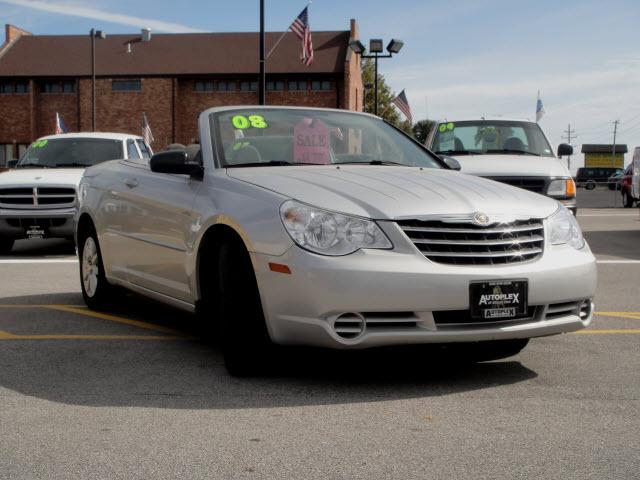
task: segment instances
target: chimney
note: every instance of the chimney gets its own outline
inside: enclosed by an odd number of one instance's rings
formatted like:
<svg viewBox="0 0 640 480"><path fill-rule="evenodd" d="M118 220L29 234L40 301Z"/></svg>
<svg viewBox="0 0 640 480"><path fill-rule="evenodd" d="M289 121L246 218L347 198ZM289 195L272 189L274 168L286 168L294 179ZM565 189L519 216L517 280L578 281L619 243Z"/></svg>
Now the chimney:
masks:
<svg viewBox="0 0 640 480"><path fill-rule="evenodd" d="M15 26L10 24L5 24L5 44L11 43L16 40L20 37L24 35L31 35L31 33Z"/></svg>
<svg viewBox="0 0 640 480"><path fill-rule="evenodd" d="M357 22L355 19L351 19L350 22L350 39L353 40L359 40L359 30Z"/></svg>
<svg viewBox="0 0 640 480"><path fill-rule="evenodd" d="M151 40L151 29L147 28L143 28L141 31L141 39L143 42L147 42Z"/></svg>

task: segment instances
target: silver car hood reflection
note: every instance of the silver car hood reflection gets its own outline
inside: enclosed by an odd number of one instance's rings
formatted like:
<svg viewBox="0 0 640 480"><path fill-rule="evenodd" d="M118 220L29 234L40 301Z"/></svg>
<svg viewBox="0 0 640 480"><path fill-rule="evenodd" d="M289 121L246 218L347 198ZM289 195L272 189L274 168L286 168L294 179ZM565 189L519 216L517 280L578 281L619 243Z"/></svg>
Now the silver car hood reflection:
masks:
<svg viewBox="0 0 640 480"><path fill-rule="evenodd" d="M514 187L492 181L447 170L395 166L363 165L299 166L232 168L227 169L228 175L236 179L262 187L299 201L325 209L380 220L395 220L405 218L415 218L444 216L448 217L467 216L475 212L481 212L498 218L507 211L512 215L525 218L545 218L557 210L558 204L555 200Z"/></svg>

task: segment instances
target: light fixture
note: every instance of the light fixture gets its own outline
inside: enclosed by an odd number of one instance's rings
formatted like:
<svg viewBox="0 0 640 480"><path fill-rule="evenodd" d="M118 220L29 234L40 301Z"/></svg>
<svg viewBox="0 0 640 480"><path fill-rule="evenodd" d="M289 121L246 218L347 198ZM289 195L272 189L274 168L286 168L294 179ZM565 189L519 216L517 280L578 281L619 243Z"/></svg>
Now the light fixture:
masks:
<svg viewBox="0 0 640 480"><path fill-rule="evenodd" d="M363 54L366 50L364 45L358 40L353 40L349 42L349 48L357 54Z"/></svg>
<svg viewBox="0 0 640 480"><path fill-rule="evenodd" d="M386 48L388 52L393 54L393 53L397 54L402 48L404 44L404 42L398 39L392 39L389 43Z"/></svg>
<svg viewBox="0 0 640 480"><path fill-rule="evenodd" d="M381 39L371 39L369 49L371 53L382 53L383 51L383 40Z"/></svg>

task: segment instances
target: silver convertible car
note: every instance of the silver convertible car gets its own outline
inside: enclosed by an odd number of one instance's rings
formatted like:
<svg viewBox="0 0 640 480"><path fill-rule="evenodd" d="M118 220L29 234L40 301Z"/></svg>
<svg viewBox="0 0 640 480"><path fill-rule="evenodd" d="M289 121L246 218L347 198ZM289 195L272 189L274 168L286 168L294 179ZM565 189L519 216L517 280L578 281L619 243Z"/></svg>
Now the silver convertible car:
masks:
<svg viewBox="0 0 640 480"><path fill-rule="evenodd" d="M98 310L111 304L117 285L200 315L205 321L219 326L227 368L234 374L249 374L258 370L272 344L305 345L345 349L407 344L434 343L461 346L477 353L479 359L502 358L518 353L531 338L579 330L591 324L596 283L596 262L573 215L556 200L497 182L461 174L455 161L438 157L394 127L374 116L338 110L283 107L226 107L206 110L199 116L200 145L158 153L150 159L113 160L87 169L80 184L77 233L82 291L87 305Z"/></svg>

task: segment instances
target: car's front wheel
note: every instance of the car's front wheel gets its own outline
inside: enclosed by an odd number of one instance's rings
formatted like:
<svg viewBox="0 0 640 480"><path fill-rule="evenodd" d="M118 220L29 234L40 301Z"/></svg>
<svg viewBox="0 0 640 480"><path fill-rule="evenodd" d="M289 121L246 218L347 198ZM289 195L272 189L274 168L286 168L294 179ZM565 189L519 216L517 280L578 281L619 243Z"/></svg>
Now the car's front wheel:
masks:
<svg viewBox="0 0 640 480"><path fill-rule="evenodd" d="M15 241L12 238L0 237L0 254L5 254L10 253L12 249Z"/></svg>
<svg viewBox="0 0 640 480"><path fill-rule="evenodd" d="M82 293L85 303L92 309L100 310L110 305L113 299L114 288L106 279L101 252L95 230L88 228L80 234L78 240L78 254L80 262L80 276Z"/></svg>
<svg viewBox="0 0 640 480"><path fill-rule="evenodd" d="M218 279L217 283L220 306L222 345L226 368L233 376L249 376L261 373L265 365L269 363L273 345L270 339L266 326L256 279L249 254L238 241L230 241L222 244L218 250Z"/></svg>

